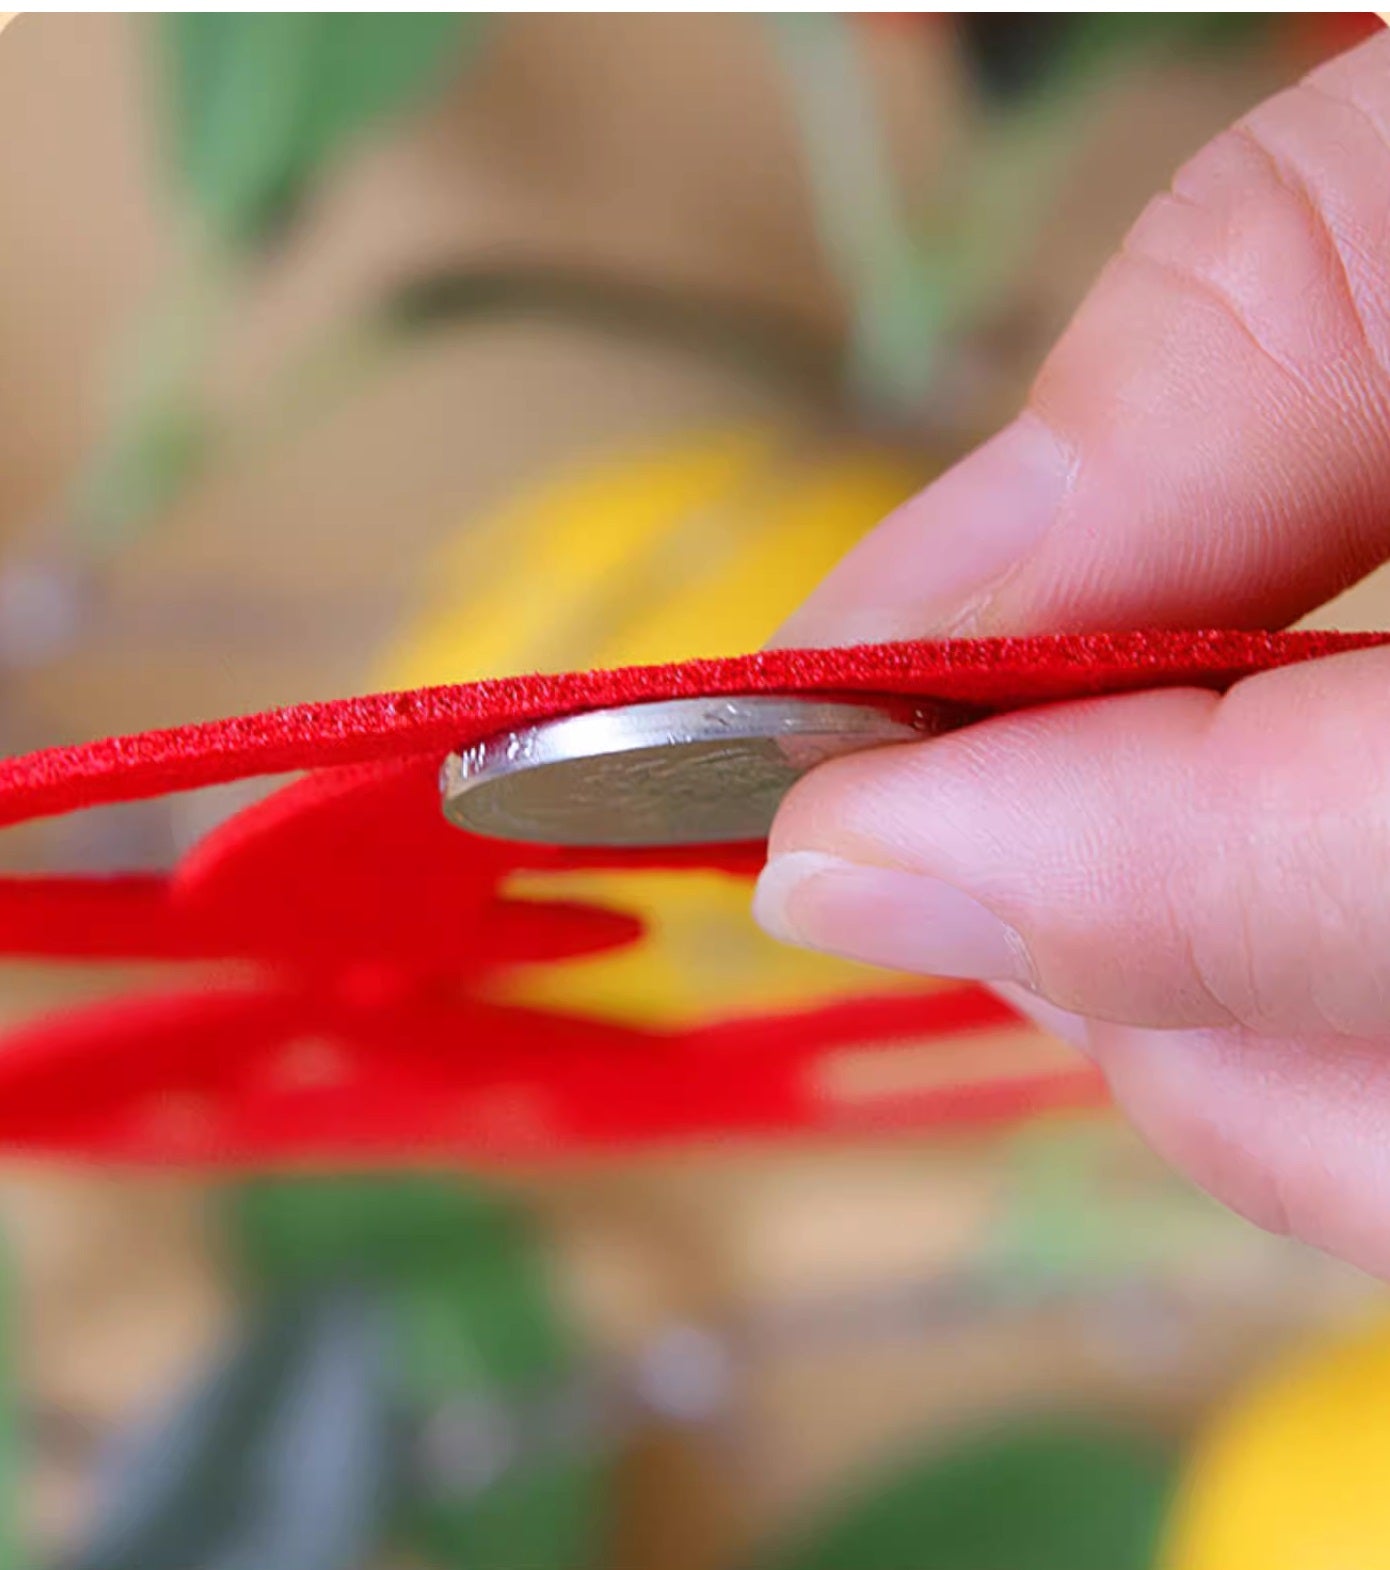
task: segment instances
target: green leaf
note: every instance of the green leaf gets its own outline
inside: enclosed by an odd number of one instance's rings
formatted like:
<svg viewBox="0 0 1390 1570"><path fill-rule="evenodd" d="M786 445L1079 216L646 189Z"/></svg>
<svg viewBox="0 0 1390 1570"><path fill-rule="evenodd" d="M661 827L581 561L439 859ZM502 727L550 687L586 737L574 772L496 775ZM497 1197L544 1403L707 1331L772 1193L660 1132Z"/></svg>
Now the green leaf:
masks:
<svg viewBox="0 0 1390 1570"><path fill-rule="evenodd" d="M238 247L265 243L298 208L315 181L371 126L419 105L444 82L480 37L486 18L473 13L168 13L157 20L168 77L169 121L176 164L206 222L218 236Z"/></svg>
<svg viewBox="0 0 1390 1570"><path fill-rule="evenodd" d="M793 1541L757 1561L758 1570L1151 1570L1174 1478L1173 1458L1154 1440L1117 1427L1079 1418L1049 1417L993 1427L910 1462L885 1481L826 1518L805 1524Z"/></svg>

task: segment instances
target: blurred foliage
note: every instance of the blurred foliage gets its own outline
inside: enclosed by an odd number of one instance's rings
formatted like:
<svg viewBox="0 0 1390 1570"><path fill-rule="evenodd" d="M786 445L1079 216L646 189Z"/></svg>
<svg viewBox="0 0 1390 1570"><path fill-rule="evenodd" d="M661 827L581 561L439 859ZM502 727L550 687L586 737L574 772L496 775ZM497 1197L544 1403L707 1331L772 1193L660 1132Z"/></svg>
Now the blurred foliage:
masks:
<svg viewBox="0 0 1390 1570"><path fill-rule="evenodd" d="M940 418L951 349L983 325L1009 297L1083 133L1100 90L1124 70L1166 55L1202 58L1223 47L1259 41L1272 20L1260 13L1111 13L951 13L948 20L965 68L968 111L943 177L927 193L901 190L875 83L863 53L863 29L834 13L773 17L771 33L797 115L822 249L846 296L851 322L849 382L860 418L919 428L924 416ZM939 17L916 17L920 36L940 35Z"/></svg>
<svg viewBox="0 0 1390 1570"><path fill-rule="evenodd" d="M601 1564L608 1468L603 1434L594 1431L595 1416L575 1382L568 1340L557 1321L540 1259L529 1250L499 1248L484 1257L443 1258L429 1278L416 1279L392 1295L393 1339L401 1387L410 1410L424 1415L414 1483L406 1492L400 1534L427 1563L467 1570L569 1570Z"/></svg>
<svg viewBox="0 0 1390 1570"><path fill-rule="evenodd" d="M1125 1125L1111 1115L1044 1119L1017 1132L1003 1147L1004 1197L987 1247L987 1261L1018 1286L1071 1285L1138 1278L1169 1261L1204 1257L1248 1246L1249 1252L1260 1252L1265 1234L1232 1229L1228 1211L1166 1167L1135 1162L1135 1144Z"/></svg>
<svg viewBox="0 0 1390 1570"><path fill-rule="evenodd" d="M990 100L1008 101L1033 89L1053 68L1060 43L1080 18L1063 13L1029 13L961 12L954 17L962 44L965 61L978 91Z"/></svg>
<svg viewBox="0 0 1390 1570"><path fill-rule="evenodd" d="M402 1175L384 1179L378 1177L284 1180L254 1180L238 1185L229 1198L228 1217L238 1268L258 1292L300 1290L327 1280L397 1281L414 1272L429 1272L456 1256L466 1260L499 1248L516 1246L519 1221L514 1212L483 1187L422 1176Z"/></svg>
<svg viewBox="0 0 1390 1570"><path fill-rule="evenodd" d="M374 1332L368 1303L343 1297L281 1300L261 1312L230 1354L192 1383L168 1410L120 1441L105 1474L86 1542L67 1570L359 1570L379 1541L383 1482L391 1464L391 1419L374 1373Z"/></svg>
<svg viewBox="0 0 1390 1570"><path fill-rule="evenodd" d="M194 1570L255 1565L256 1570L356 1570L373 1546L382 1476L390 1462L388 1416L372 1373L371 1327L360 1303L301 1300L277 1303L258 1317L232 1350L179 1395L171 1407L120 1439L106 1466L87 1540L65 1570Z"/></svg>
<svg viewBox="0 0 1390 1570"><path fill-rule="evenodd" d="M313 1282L368 1291L381 1308L388 1382L403 1441L392 1534L420 1552L427 1564L463 1570L577 1570L600 1562L608 1462L600 1439L576 1421L575 1432L550 1418L572 1416L564 1401L580 1362L538 1239L519 1207L483 1186L441 1177L337 1177L245 1183L232 1198L232 1223L243 1268L260 1292L302 1291Z"/></svg>
<svg viewBox="0 0 1390 1570"><path fill-rule="evenodd" d="M386 1377L401 1441L391 1535L419 1552L425 1563L453 1570L577 1570L601 1563L609 1466L605 1447L576 1404L579 1350L565 1321L540 1243L521 1209L488 1188L461 1180L400 1176L258 1181L241 1186L233 1197L232 1222L242 1268L260 1293L366 1290L380 1306Z"/></svg>
<svg viewBox="0 0 1390 1570"><path fill-rule="evenodd" d="M862 415L889 423L919 408L938 371L932 351L939 336L940 299L925 273L912 229L912 203L901 189L886 144L876 87L850 18L833 13L787 14L768 18L769 34L797 121L820 246L845 295L849 311L848 389Z"/></svg>
<svg viewBox="0 0 1390 1570"><path fill-rule="evenodd" d="M517 1206L463 1181L404 1176L254 1181L233 1191L228 1208L233 1249L250 1302L249 1321L230 1350L190 1382L170 1406L119 1440L106 1471L89 1533L67 1570L360 1570L385 1543L403 1544L441 1570L585 1570L601 1562L608 1466L606 1449L576 1408L556 1399L574 1385L578 1358L537 1241ZM554 1409L567 1420L538 1432L532 1414Z"/></svg>
<svg viewBox="0 0 1390 1570"><path fill-rule="evenodd" d="M196 208L215 235L237 248L264 244L283 228L315 184L364 133L381 121L417 106L446 81L482 38L487 18L477 13L222 13L172 12L156 19L169 78L170 121L175 161Z"/></svg>
<svg viewBox="0 0 1390 1570"><path fill-rule="evenodd" d="M978 93L988 107L1010 107L1038 92L1057 86L1075 90L1086 76L1165 55L1199 59L1219 50L1258 41L1269 33L1277 18L1267 13L1145 13L1118 11L1074 13L959 13L955 16L967 65Z"/></svg>
<svg viewBox="0 0 1390 1570"><path fill-rule="evenodd" d="M756 1570L1151 1570L1172 1488L1175 1461L1155 1439L1094 1419L1058 1417L999 1418L987 1427L910 1462L830 1517L806 1523L791 1546L756 1561Z"/></svg>
<svg viewBox="0 0 1390 1570"><path fill-rule="evenodd" d="M159 15L150 21L165 79L165 127L171 161L200 230L179 277L164 292L130 347L103 438L94 446L74 486L66 517L83 552L98 558L122 545L131 532L168 509L236 442L205 398L204 373L239 299L242 264L279 242L321 182L372 132L430 99L478 52L490 18L474 13L176 13ZM311 381L319 394L328 386L323 369L340 373L361 357L357 333L351 331L291 380L299 393ZM271 395L272 416L282 413Z"/></svg>
<svg viewBox="0 0 1390 1570"><path fill-rule="evenodd" d="M476 268L463 263L403 284L272 377L244 421L208 406L201 379L236 303L241 259L265 256L324 179L373 134L424 103L470 65L498 18L477 13L170 13L151 22L164 70L170 162L206 243L190 252L191 276L167 291L130 357L127 380L106 433L79 480L69 514L81 548L99 557L166 510L216 463L241 454L272 430L297 429L304 413L381 363L381 349L502 315L550 316L704 355L829 407L842 424L918 431L934 423L973 433L970 390L953 382L956 350L1006 302L1080 133L1095 85L1159 51L1204 55L1219 45L1257 38L1271 19L1260 14L970 14L906 19L914 32L960 49L975 106L944 178L928 192L902 191L885 139L878 89L850 19L833 15L774 18L770 30L800 127L820 240L849 308L846 344L779 311L545 265Z"/></svg>

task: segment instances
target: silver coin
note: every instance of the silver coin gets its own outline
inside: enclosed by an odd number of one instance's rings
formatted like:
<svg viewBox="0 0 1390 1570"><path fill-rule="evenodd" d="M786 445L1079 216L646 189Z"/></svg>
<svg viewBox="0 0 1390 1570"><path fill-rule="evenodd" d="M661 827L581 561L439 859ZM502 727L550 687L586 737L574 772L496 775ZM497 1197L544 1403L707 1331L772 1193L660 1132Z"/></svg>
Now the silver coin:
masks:
<svg viewBox="0 0 1390 1570"><path fill-rule="evenodd" d="M767 697L763 696L695 698L635 704L547 721L485 739L448 758L442 771L443 811L454 825L491 838L577 846L635 847L759 840L766 836L779 803L794 783L817 764L862 749L929 738L965 723L974 716L960 706L889 696Z"/></svg>

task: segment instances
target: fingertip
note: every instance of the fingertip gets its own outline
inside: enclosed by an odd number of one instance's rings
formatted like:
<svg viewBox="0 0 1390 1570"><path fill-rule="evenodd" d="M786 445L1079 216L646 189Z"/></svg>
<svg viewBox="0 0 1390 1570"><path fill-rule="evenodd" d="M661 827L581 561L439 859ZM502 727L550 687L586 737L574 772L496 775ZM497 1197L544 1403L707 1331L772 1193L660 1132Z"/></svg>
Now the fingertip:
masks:
<svg viewBox="0 0 1390 1570"><path fill-rule="evenodd" d="M1192 969L1166 898L1171 877L1191 853L1184 835L1185 774L1217 699L1206 692L1172 691L1058 705L997 717L924 743L857 754L814 770L786 799L770 840L773 860L814 853L864 870L860 881L817 879L813 899L782 884L782 897L796 899L795 922L803 940L877 964L932 974L1023 982L1060 1009L1150 1024L1193 1025L1228 1021Z"/></svg>

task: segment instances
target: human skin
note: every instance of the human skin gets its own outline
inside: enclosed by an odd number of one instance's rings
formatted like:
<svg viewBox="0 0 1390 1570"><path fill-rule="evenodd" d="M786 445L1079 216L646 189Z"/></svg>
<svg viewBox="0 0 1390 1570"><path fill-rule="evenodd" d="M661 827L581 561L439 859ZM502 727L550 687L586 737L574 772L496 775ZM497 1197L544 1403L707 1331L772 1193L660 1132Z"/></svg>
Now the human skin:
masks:
<svg viewBox="0 0 1390 1570"><path fill-rule="evenodd" d="M906 970L986 980L1093 1056L1131 1119L1158 1150L1240 1213L1390 1277L1390 650L1372 650L1253 676L1223 696L1185 689L1086 701L999 717L928 743L849 757L814 771L787 799L775 825L755 910L768 930L791 941ZM1380 35L1256 109L1200 152L1144 211L1048 359L1019 418L881 524L820 586L778 635L782 645L823 645L894 638L1169 627L1276 627L1300 617L1390 557L1390 35Z"/></svg>

